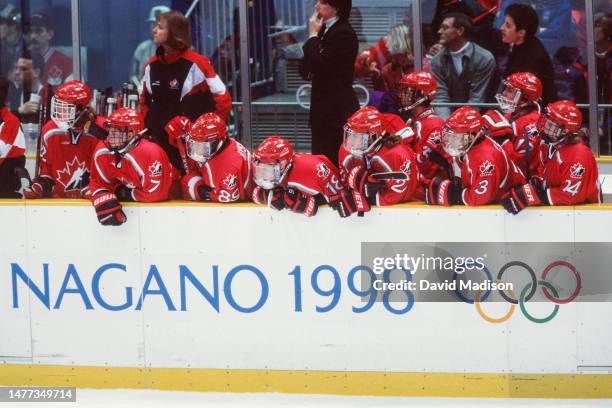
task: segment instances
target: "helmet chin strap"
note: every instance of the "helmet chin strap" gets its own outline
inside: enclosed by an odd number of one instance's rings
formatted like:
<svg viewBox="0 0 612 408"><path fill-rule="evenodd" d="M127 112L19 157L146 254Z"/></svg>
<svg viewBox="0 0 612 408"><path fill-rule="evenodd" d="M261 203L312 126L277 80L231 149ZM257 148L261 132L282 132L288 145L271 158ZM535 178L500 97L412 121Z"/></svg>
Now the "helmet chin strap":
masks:
<svg viewBox="0 0 612 408"><path fill-rule="evenodd" d="M423 96L409 106L405 107L402 107L398 110L401 112L411 111L417 106L421 104L427 100L427 96Z"/></svg>

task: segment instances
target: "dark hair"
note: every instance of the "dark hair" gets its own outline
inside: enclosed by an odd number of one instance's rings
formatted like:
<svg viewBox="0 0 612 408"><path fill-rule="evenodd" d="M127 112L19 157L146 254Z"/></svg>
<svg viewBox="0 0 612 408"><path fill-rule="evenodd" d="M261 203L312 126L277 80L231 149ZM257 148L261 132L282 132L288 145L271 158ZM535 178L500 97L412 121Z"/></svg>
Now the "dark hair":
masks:
<svg viewBox="0 0 612 408"><path fill-rule="evenodd" d="M45 63L44 58L41 54L36 52L32 52L26 48L20 56L20 58L27 59L32 61L32 68L40 71L40 76L42 77L44 70Z"/></svg>
<svg viewBox="0 0 612 408"><path fill-rule="evenodd" d="M4 77L0 77L0 107L4 107L9 88L9 84L8 80Z"/></svg>
<svg viewBox="0 0 612 408"><path fill-rule="evenodd" d="M349 18L352 7L352 0L323 0L323 2L331 6L337 10L337 14L340 20L348 20Z"/></svg>
<svg viewBox="0 0 612 408"><path fill-rule="evenodd" d="M167 44L174 49L182 51L191 47L192 43L190 32L188 19L179 11L170 11L159 15L159 21L163 20L166 22L168 31L168 37Z"/></svg>
<svg viewBox="0 0 612 408"><path fill-rule="evenodd" d="M608 39L608 41L612 41L612 13L605 14L599 13L594 16L594 20L595 24L601 25L604 34Z"/></svg>
<svg viewBox="0 0 612 408"><path fill-rule="evenodd" d="M520 4L516 3L506 7L504 14L512 18L516 27L516 31L525 30L526 34L526 38L530 38L534 37L537 31L539 23L539 18L534 8L526 4Z"/></svg>
<svg viewBox="0 0 612 408"><path fill-rule="evenodd" d="M473 27L471 19L465 14L461 13L449 13L444 15L442 20L449 18L453 18L453 27L457 29L462 28L464 29L464 33L463 37L469 38L472 32Z"/></svg>

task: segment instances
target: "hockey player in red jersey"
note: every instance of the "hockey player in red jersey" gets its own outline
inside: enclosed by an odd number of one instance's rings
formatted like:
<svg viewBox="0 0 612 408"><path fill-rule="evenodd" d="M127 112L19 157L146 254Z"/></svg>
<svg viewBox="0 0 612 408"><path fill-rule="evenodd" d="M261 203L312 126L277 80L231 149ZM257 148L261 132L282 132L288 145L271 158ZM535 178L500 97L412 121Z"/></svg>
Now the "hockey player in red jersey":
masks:
<svg viewBox="0 0 612 408"><path fill-rule="evenodd" d="M400 110L402 115L412 127L415 137L409 142L416 155L416 162L423 179L428 180L435 176L448 175L449 158L442 148L441 139L441 131L445 121L434 113L431 103L435 98L437 84L434 76L425 71L415 71L402 77L400 84Z"/></svg>
<svg viewBox="0 0 612 408"><path fill-rule="evenodd" d="M420 181L415 155L408 145L402 142L401 137L387 131L386 115L382 114L372 107L365 107L354 113L347 121L345 126L344 141L338 154L342 164L341 172L348 174L345 186L349 188L340 194L338 211L342 217L348 216L355 212L367 212L373 204L384 206L410 201ZM384 180L378 180L373 177L372 173L387 173L398 172L403 173L404 177L400 179Z"/></svg>
<svg viewBox="0 0 612 408"><path fill-rule="evenodd" d="M541 205L575 205L585 203L596 203L602 201L601 191L598 181L598 167L594 156L590 148L585 144L579 131L582 120L582 114L573 101L562 100L549 104L538 125L543 141L538 152L539 163L538 174L531 178L530 182L513 188L507 196L503 199L502 204L509 212L516 214L528 206Z"/></svg>
<svg viewBox="0 0 612 408"><path fill-rule="evenodd" d="M178 173L171 165L166 154L161 147L150 141L140 137L143 130L143 119L141 114L130 108L121 108L111 114L107 121L108 137L99 143L94 153L90 186L91 197L99 222L103 225L119 226L127 220L119 201L155 202L168 199L173 180Z"/></svg>
<svg viewBox="0 0 612 408"><path fill-rule="evenodd" d="M527 72L518 72L509 76L504 82L504 87L502 92L495 96L504 115L496 111L487 111L484 116L491 137L502 146L509 156L527 177L535 172L538 166L537 150L540 143L540 136L537 128L537 124L540 117L540 107L538 103L542 96L542 83L534 74Z"/></svg>
<svg viewBox="0 0 612 408"><path fill-rule="evenodd" d="M180 151L185 146L186 153L185 158L188 169L181 182L184 199L195 201L210 201L224 203L228 203L250 199L252 184L250 179L251 165L251 159L248 150L241 144L235 140L228 137L226 131L226 123L215 113L205 113L192 124L188 124L188 119L179 117L173 119L166 127L166 131L171 139L169 144L178 146Z"/></svg>
<svg viewBox="0 0 612 408"><path fill-rule="evenodd" d="M504 150L483 131L484 119L473 107L462 107L455 111L447 120L443 129L443 144L446 151L453 159L454 178L450 180L443 177L434 177L424 191L427 204L448 206L459 204L474 206L495 203L512 187L524 183L524 177L511 160L509 160Z"/></svg>
<svg viewBox="0 0 612 408"><path fill-rule="evenodd" d="M47 197L60 198L83 198L87 192L90 176L90 165L93 153L99 140L106 135L101 126L104 118L96 116L88 106L92 97L91 89L83 82L74 80L67 82L58 88L51 102L51 116L52 120L46 123L41 132L40 169L38 177L34 178L28 188L24 189L24 196L28 199L34 199Z"/></svg>
<svg viewBox="0 0 612 408"><path fill-rule="evenodd" d="M326 156L320 155L294 153L292 148L288 141L278 136L272 136L265 139L253 153L253 176L256 186L253 191L252 198L255 203L268 206L277 210L285 209L311 217L316 214L319 205L328 202L343 189L338 170Z"/></svg>

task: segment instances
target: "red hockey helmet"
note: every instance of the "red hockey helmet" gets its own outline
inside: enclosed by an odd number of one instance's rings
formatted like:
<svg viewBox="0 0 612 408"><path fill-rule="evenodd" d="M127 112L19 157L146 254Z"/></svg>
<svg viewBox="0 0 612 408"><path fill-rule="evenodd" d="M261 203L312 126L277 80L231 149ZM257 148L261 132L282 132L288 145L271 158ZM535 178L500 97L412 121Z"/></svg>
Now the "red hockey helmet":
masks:
<svg viewBox="0 0 612 408"><path fill-rule="evenodd" d="M445 123L442 133L443 139L443 144L444 148L448 154L454 157L458 157L464 155L469 149L480 135L485 122L482 116L473 107L464 106L452 113Z"/></svg>
<svg viewBox="0 0 612 408"><path fill-rule="evenodd" d="M58 88L53 97L51 103L51 118L61 129L69 129L73 124L79 112L90 103L92 97L92 93L89 87L84 83L78 80L74 80L65 83Z"/></svg>
<svg viewBox="0 0 612 408"><path fill-rule="evenodd" d="M495 96L503 113L511 113L515 111L518 106L523 106L529 103L537 102L542 96L542 84L539 78L530 72L516 72L503 81L504 87L503 91Z"/></svg>
<svg viewBox="0 0 612 408"><path fill-rule="evenodd" d="M361 157L379 144L374 142L383 136L384 128L384 117L379 111L372 107L366 106L356 111L353 115L349 117L344 127L344 137L343 146L347 151L356 156Z"/></svg>
<svg viewBox="0 0 612 408"><path fill-rule="evenodd" d="M272 136L265 139L253 153L254 171L254 180L256 184L265 189L271 189L281 184L290 169L294 154L293 149L288 141L278 136Z"/></svg>
<svg viewBox="0 0 612 408"><path fill-rule="evenodd" d="M223 145L224 141L227 139L226 124L216 113L205 113L198 118L190 127L187 133L185 141L186 143L186 153L192 159L200 163L205 163L219 151Z"/></svg>
<svg viewBox="0 0 612 408"><path fill-rule="evenodd" d="M405 110L410 110L419 105L427 101L435 100L437 84L434 76L430 73L426 71L414 71L403 76L400 81L400 92L399 94L402 107Z"/></svg>
<svg viewBox="0 0 612 408"><path fill-rule="evenodd" d="M105 142L106 146L111 150L116 151L122 151L136 135L144 129L144 123L142 115L134 109L126 108L120 108L112 113L109 117L106 123L109 132Z"/></svg>
<svg viewBox="0 0 612 408"><path fill-rule="evenodd" d="M564 140L567 135L578 131L582 123L582 114L573 101L565 100L561 100L549 104L545 110L545 114L541 115L538 124L538 128L546 141L553 144L556 144Z"/></svg>

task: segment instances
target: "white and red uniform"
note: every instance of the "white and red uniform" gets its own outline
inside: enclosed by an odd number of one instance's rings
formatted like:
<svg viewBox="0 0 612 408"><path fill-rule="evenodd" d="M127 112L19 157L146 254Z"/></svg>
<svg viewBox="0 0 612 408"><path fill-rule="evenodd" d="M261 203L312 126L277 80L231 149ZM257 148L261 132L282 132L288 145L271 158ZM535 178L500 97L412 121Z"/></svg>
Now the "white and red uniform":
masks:
<svg viewBox="0 0 612 408"><path fill-rule="evenodd" d="M190 173L184 177L184 199L199 200L198 186L202 184L210 188L210 201L226 203L246 200L250 197L253 187L251 179L251 161L250 154L246 148L234 139L228 139L225 145L203 165L187 157Z"/></svg>
<svg viewBox="0 0 612 408"><path fill-rule="evenodd" d="M7 158L16 158L25 155L25 137L20 127L20 122L18 118L9 111L7 107L3 107L0 111L0 167Z"/></svg>
<svg viewBox="0 0 612 408"><path fill-rule="evenodd" d="M415 153L405 144L399 144L390 148L383 146L371 157L367 159L367 167L371 173L402 171L409 177L404 180L386 180L383 187L379 190L374 198L369 202L381 206L392 205L411 200L420 180ZM365 165L366 161L352 155L342 146L339 152L339 158L342 164L341 173L347 174L355 167Z"/></svg>
<svg viewBox="0 0 612 408"><path fill-rule="evenodd" d="M78 195L78 191L88 186L90 175L90 165L99 139L87 132L74 133L69 130L62 130L52 121L48 121L42 129L42 140L40 154L40 168L39 177L48 179L53 185L52 198L73 198Z"/></svg>
<svg viewBox="0 0 612 408"><path fill-rule="evenodd" d="M40 82L56 87L72 79L72 68L73 63L71 58L56 50L49 48L44 56L45 68L43 74L42 81Z"/></svg>
<svg viewBox="0 0 612 408"><path fill-rule="evenodd" d="M159 145L142 138L131 151L120 156L108 148L103 141L99 143L95 151L91 170L92 174L90 185L90 192L94 195L102 190L114 191L121 185L128 187L131 193L131 198L138 202L155 202L168 200L173 180L177 179L178 173L171 165L166 154ZM118 163L116 157L120 157Z"/></svg>
<svg viewBox="0 0 612 408"><path fill-rule="evenodd" d="M493 140L489 137L478 139L461 160L457 159L452 165L456 176L460 177L462 188L461 197L463 204L471 206L485 205L498 202L509 189L515 186L524 184L525 180L522 174L508 157L505 151Z"/></svg>
<svg viewBox="0 0 612 408"><path fill-rule="evenodd" d="M521 170L525 173L526 168L525 163L525 156L527 148L527 140L529 144L529 173L534 175L539 164L537 151L540 144L541 138L537 126L540 115L539 110L534 110L526 114L519 116L515 120L510 120L513 132L513 137L511 143L507 142L502 145L510 157Z"/></svg>
<svg viewBox="0 0 612 408"><path fill-rule="evenodd" d="M602 201L601 191L598 181L598 167L594 156L590 148L584 142L573 144L566 144L557 149L555 146L541 143L538 154L540 166L538 170L538 176L543 178L545 191L550 205L573 205L585 203L597 203Z"/></svg>
<svg viewBox="0 0 612 408"><path fill-rule="evenodd" d="M412 127L415 134L415 138L412 147L416 156L416 162L420 172L424 179L430 179L436 176L447 176L446 170L439 164L430 160L431 153L435 151L444 159L450 163L450 159L447 153L443 150L442 143L441 130L444 124L444 120L440 117L434 114L434 110L430 108L419 114Z"/></svg>
<svg viewBox="0 0 612 408"><path fill-rule="evenodd" d="M293 158L292 165L287 176L286 183L287 187L296 189L311 196L315 196L321 194L327 202L333 196L343 189L340 179L340 175L338 170L326 156L303 153L296 153Z"/></svg>

